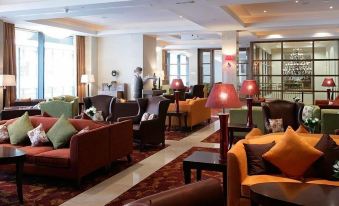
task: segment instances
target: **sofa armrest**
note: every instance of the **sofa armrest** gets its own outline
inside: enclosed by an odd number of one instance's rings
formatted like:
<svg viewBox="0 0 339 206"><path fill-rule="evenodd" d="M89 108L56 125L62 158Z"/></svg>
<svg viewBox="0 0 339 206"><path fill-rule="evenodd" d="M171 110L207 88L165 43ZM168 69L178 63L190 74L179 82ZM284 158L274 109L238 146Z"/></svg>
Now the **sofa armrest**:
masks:
<svg viewBox="0 0 339 206"><path fill-rule="evenodd" d="M221 186L219 181L215 179L210 179L201 181L176 188L158 193L135 201L124 206L151 205L183 205L187 206L206 205L220 206L224 206L224 198Z"/></svg>
<svg viewBox="0 0 339 206"><path fill-rule="evenodd" d="M110 161L114 161L115 160L126 156L132 153L133 149L133 126L132 121L122 121L124 122L119 122L115 123L110 126Z"/></svg>
<svg viewBox="0 0 339 206"><path fill-rule="evenodd" d="M237 206L240 204L241 192L241 185L243 181L247 176L247 159L245 150L243 144L246 140L241 140L238 142L228 151L227 156L227 169L228 173L227 178L227 189L228 187L227 195L228 203L227 205Z"/></svg>
<svg viewBox="0 0 339 206"><path fill-rule="evenodd" d="M70 158L71 164L73 168L79 170L77 171L79 178L99 168L107 165L110 163L109 158L109 150L110 152L109 143L109 136L110 134L109 125L100 127L81 134L77 134L72 137L70 143Z"/></svg>

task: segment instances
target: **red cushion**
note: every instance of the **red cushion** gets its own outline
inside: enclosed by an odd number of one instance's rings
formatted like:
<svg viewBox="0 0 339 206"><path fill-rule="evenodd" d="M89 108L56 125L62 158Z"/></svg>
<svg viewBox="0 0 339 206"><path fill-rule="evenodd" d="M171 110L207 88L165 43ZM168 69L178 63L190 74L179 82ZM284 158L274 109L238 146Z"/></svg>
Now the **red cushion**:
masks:
<svg viewBox="0 0 339 206"><path fill-rule="evenodd" d="M31 163L35 163L35 155L45 152L53 150L53 147L47 146L42 146L34 147L30 146L27 146L19 148L21 150L25 152L26 154L26 158L27 162Z"/></svg>
<svg viewBox="0 0 339 206"><path fill-rule="evenodd" d="M14 145L7 143L5 144L0 144L0 146L7 147L17 148L21 148L23 146L19 145Z"/></svg>
<svg viewBox="0 0 339 206"><path fill-rule="evenodd" d="M64 148L62 149L58 149L46 152L41 153L35 156L35 162L37 165L55 167L69 167L70 165L70 149L68 148Z"/></svg>

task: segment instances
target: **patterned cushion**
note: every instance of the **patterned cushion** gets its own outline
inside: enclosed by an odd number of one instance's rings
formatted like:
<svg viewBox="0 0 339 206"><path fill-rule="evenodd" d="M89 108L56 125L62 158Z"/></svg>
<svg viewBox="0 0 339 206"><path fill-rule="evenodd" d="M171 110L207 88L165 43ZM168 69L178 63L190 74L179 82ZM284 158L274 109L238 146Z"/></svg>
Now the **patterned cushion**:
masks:
<svg viewBox="0 0 339 206"><path fill-rule="evenodd" d="M284 132L283 123L283 122L282 118L278 119L269 119L269 121L270 127L273 133L280 132Z"/></svg>
<svg viewBox="0 0 339 206"><path fill-rule="evenodd" d="M307 120L305 119L312 118L313 118L313 113L314 107L307 105L305 105L302 112L302 120L305 121Z"/></svg>
<svg viewBox="0 0 339 206"><path fill-rule="evenodd" d="M104 121L103 114L102 116L102 111L98 111L93 115L92 120L97 121Z"/></svg>
<svg viewBox="0 0 339 206"><path fill-rule="evenodd" d="M141 121L145 121L148 120L148 119L150 115L149 113L144 113L142 116Z"/></svg>
<svg viewBox="0 0 339 206"><path fill-rule="evenodd" d="M37 127L32 130L30 130L27 134L31 142L31 146L39 146L44 144L45 143L49 142L49 141L45 132L42 124L40 123Z"/></svg>
<svg viewBox="0 0 339 206"><path fill-rule="evenodd" d="M150 114L148 118L148 120L152 120L157 118L157 115L153 114Z"/></svg>
<svg viewBox="0 0 339 206"><path fill-rule="evenodd" d="M9 134L7 128L7 126L5 125L0 125L0 143L5 143L9 142L9 137L10 139Z"/></svg>
<svg viewBox="0 0 339 206"><path fill-rule="evenodd" d="M90 131L89 126L87 126L81 130L76 134L79 134L85 133L89 131Z"/></svg>

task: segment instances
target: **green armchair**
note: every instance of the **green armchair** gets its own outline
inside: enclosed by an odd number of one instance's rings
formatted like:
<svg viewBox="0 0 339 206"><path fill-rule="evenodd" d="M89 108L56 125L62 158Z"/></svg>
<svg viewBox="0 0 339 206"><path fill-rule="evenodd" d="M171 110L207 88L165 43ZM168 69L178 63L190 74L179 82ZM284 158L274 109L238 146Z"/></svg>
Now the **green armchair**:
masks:
<svg viewBox="0 0 339 206"><path fill-rule="evenodd" d="M52 99L46 102L41 102L40 105L41 113L45 112L54 117L59 117L63 114L68 118L72 118L77 115L78 115L79 111L79 99L80 98L67 95L62 96L54 97Z"/></svg>

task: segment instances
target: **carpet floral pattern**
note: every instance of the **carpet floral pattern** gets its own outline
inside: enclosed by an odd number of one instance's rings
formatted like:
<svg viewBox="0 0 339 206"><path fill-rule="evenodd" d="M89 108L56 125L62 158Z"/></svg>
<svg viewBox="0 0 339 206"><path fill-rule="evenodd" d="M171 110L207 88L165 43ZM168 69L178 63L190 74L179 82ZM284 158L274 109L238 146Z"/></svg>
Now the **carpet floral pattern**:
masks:
<svg viewBox="0 0 339 206"><path fill-rule="evenodd" d="M144 180L139 183L105 206L120 206L128 203L134 200L163 191L174 188L184 185L182 163L183 159L187 157L195 151L205 151L218 152L218 149L212 148L208 148L194 147L189 150L168 164L164 166L160 169ZM216 178L222 181L222 174L218 172L212 172L202 171L202 179ZM192 172L192 181L195 176L194 172Z"/></svg>
<svg viewBox="0 0 339 206"><path fill-rule="evenodd" d="M73 182L71 181L49 177L44 177L28 175L24 175L23 182L24 206L52 206L59 205L77 195L107 179L127 168L163 149L162 147L155 147L147 148L147 152L139 152L135 146L132 156L132 162L128 163L125 159L119 160L113 163L110 171L106 171L103 169L97 171L85 177L84 177L81 188L77 188ZM16 190L15 174L0 173L0 206L14 206L19 205Z"/></svg>

